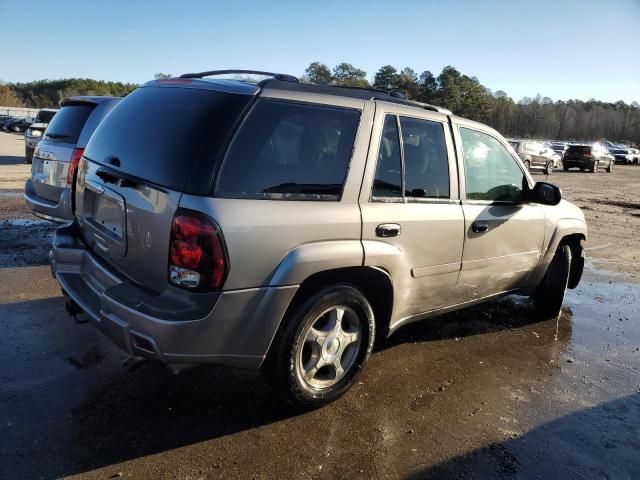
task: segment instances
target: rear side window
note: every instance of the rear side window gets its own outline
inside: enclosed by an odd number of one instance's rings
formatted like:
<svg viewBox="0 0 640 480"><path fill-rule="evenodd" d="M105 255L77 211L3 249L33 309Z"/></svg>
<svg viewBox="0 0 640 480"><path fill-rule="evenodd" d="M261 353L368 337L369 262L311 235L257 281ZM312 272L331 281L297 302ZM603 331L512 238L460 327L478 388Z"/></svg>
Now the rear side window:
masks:
<svg viewBox="0 0 640 480"><path fill-rule="evenodd" d="M231 144L218 175L215 191L217 196L232 197L279 199L300 199L339 200L341 195L352 151L360 116L358 111L339 108L265 100L259 100L243 123Z"/></svg>
<svg viewBox="0 0 640 480"><path fill-rule="evenodd" d="M198 194L210 194L214 166L229 134L243 111L253 97L249 95L179 87L141 87L121 100L97 127L86 148L85 155L89 160L113 167L114 162L121 165L116 169L130 175L170 189Z"/></svg>
<svg viewBox="0 0 640 480"><path fill-rule="evenodd" d="M93 110L94 105L72 105L63 107L53 118L49 124L45 132L45 138L50 141L65 143L76 144L87 119Z"/></svg>

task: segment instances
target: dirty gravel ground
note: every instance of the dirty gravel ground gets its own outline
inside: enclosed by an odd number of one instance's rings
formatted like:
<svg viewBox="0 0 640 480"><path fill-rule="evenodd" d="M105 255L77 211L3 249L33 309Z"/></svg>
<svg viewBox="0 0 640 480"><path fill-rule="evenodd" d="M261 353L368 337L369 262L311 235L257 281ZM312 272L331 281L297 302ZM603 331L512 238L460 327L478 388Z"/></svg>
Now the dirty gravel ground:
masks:
<svg viewBox="0 0 640 480"><path fill-rule="evenodd" d="M196 369L174 376L160 366L148 363L128 372L119 364L126 357L88 325L77 325L66 315L60 293L46 266L46 243L53 227L28 215L12 188L4 188L2 179L25 167L0 133L0 332L0 469L0 478L183 478L366 478L640 478L640 293L638 259L640 168L618 167L612 175L554 172L549 179L561 185L566 197L584 207L591 230L589 267L579 287L568 293L562 315L556 320L538 321L525 298L513 297L408 326L391 338L385 348L373 354L360 383L336 403L314 412L298 412L278 402L255 373L217 368Z"/></svg>

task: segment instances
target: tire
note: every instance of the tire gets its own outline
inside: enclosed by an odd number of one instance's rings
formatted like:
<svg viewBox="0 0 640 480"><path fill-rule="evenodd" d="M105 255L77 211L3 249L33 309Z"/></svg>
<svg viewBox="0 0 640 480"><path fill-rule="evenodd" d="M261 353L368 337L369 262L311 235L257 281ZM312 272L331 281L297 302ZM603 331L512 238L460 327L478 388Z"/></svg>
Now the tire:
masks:
<svg viewBox="0 0 640 480"><path fill-rule="evenodd" d="M545 165L544 173L547 175L551 174L553 171L553 161L549 161L551 162L548 162L546 166Z"/></svg>
<svg viewBox="0 0 640 480"><path fill-rule="evenodd" d="M556 317L559 315L570 275L571 255L571 248L567 245L561 245L556 252L543 278L532 296L536 313L547 319Z"/></svg>
<svg viewBox="0 0 640 480"><path fill-rule="evenodd" d="M613 162L609 162L609 164L607 168L606 167L606 172L608 173L612 173L613 169Z"/></svg>
<svg viewBox="0 0 640 480"><path fill-rule="evenodd" d="M581 167L580 168L580 172L584 172L585 169Z"/></svg>
<svg viewBox="0 0 640 480"><path fill-rule="evenodd" d="M569 167L565 165L563 165L563 169L566 173L569 169Z"/></svg>
<svg viewBox="0 0 640 480"><path fill-rule="evenodd" d="M305 408L318 408L336 399L346 392L355 382L367 361L373 348L375 336L375 323L373 311L368 301L361 291L349 284L337 284L323 289L296 306L287 314L273 342L262 369L266 380L272 388L291 404Z"/></svg>
<svg viewBox="0 0 640 480"><path fill-rule="evenodd" d="M529 160L525 160L523 163L526 169L529 170L530 170L530 164Z"/></svg>
<svg viewBox="0 0 640 480"><path fill-rule="evenodd" d="M590 169L590 172L593 173L597 173L599 168L599 161L594 161Z"/></svg>
<svg viewBox="0 0 640 480"><path fill-rule="evenodd" d="M30 149L25 146L25 163L27 164L31 164L32 162L34 150Z"/></svg>

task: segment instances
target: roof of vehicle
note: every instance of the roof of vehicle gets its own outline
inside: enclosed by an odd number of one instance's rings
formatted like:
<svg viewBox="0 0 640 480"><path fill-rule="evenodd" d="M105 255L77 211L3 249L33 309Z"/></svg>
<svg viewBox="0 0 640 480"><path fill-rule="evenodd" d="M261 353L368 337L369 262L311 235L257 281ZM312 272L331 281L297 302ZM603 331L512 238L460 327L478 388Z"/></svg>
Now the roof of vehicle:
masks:
<svg viewBox="0 0 640 480"><path fill-rule="evenodd" d="M72 105L91 103L93 104L97 104L116 99L120 99L122 97L102 96L74 96L72 97L68 97L64 99L60 102L61 107Z"/></svg>
<svg viewBox="0 0 640 480"><path fill-rule="evenodd" d="M380 100L438 112L448 115L453 115L451 111L444 108L420 102L409 100L402 93L371 88L300 83L297 78L291 75L268 72L248 70L218 70L196 73L188 73L176 78L162 79L147 82L144 86L160 85L189 87L194 88L213 88L231 93L255 95L265 88L284 91L293 91L312 94L321 94L365 100ZM231 74L242 74L266 76L266 79L258 82L249 82L238 79L204 78Z"/></svg>

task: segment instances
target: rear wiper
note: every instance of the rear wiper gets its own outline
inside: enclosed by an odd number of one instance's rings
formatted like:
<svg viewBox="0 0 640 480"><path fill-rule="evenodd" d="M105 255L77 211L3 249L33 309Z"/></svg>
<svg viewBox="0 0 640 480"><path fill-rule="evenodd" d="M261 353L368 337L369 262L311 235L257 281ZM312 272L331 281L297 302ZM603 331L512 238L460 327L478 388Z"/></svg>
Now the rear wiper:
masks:
<svg viewBox="0 0 640 480"><path fill-rule="evenodd" d="M46 133L46 136L51 138L53 139L66 138L70 138L70 136L69 135L53 133Z"/></svg>

